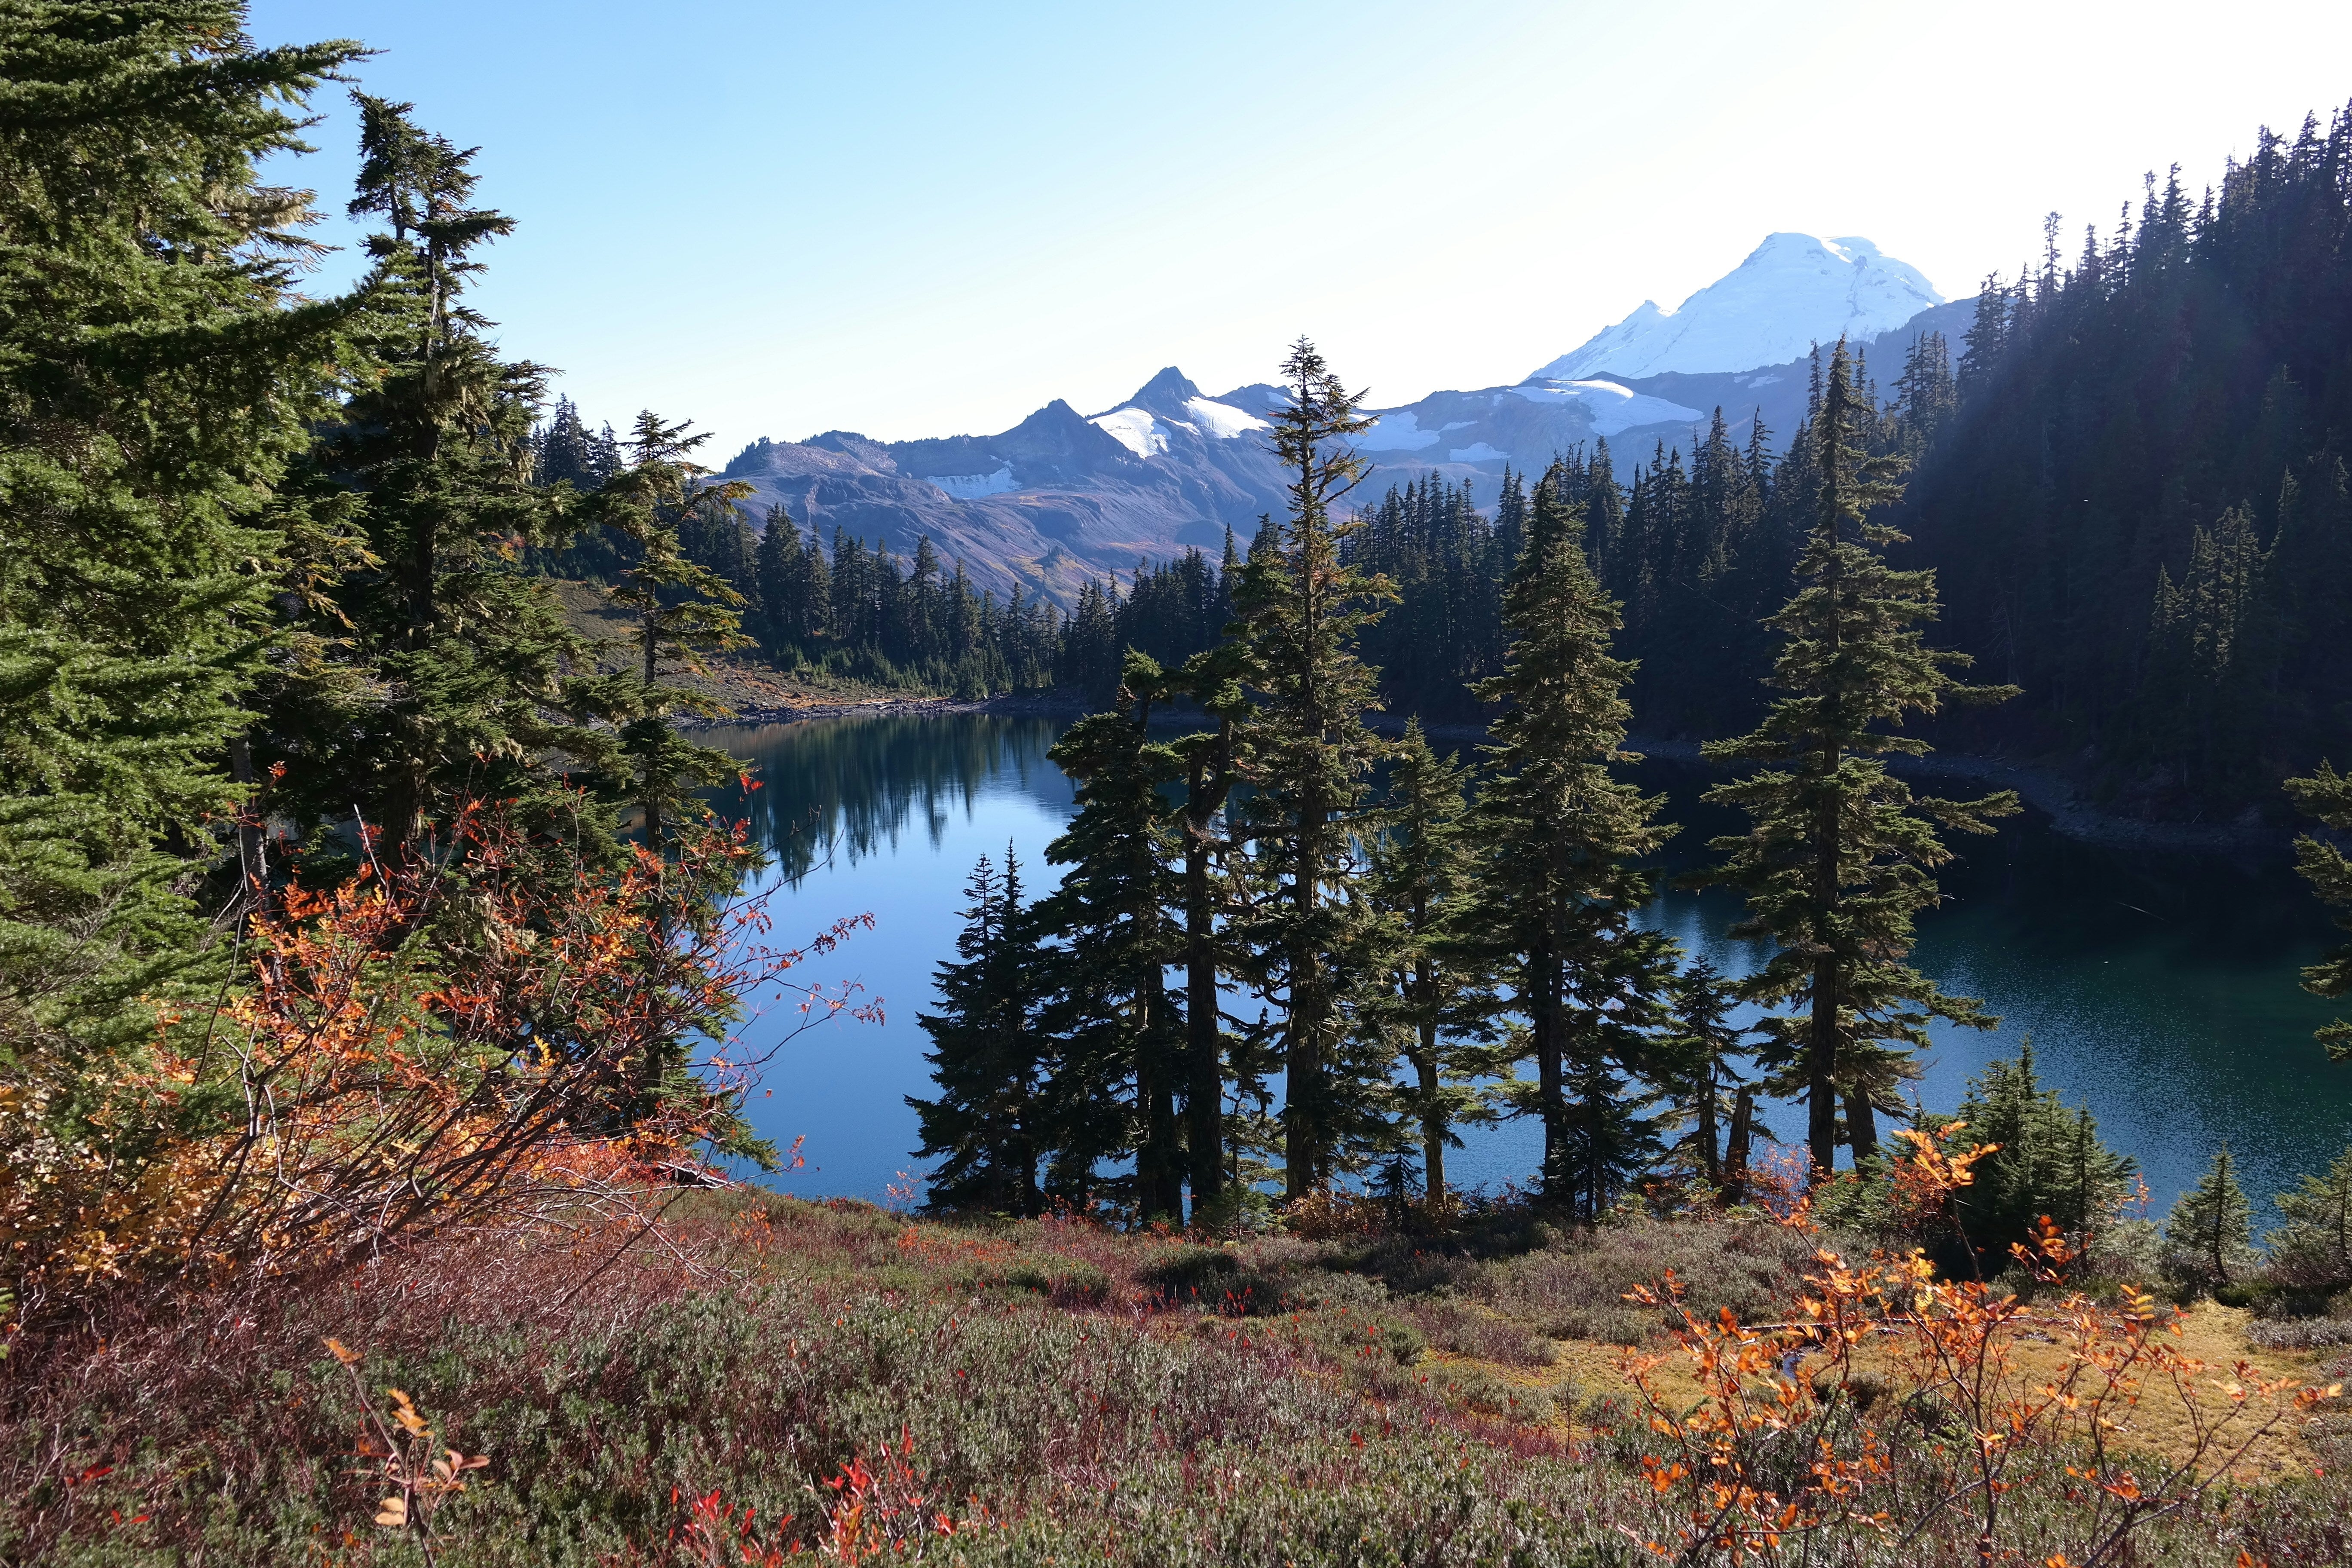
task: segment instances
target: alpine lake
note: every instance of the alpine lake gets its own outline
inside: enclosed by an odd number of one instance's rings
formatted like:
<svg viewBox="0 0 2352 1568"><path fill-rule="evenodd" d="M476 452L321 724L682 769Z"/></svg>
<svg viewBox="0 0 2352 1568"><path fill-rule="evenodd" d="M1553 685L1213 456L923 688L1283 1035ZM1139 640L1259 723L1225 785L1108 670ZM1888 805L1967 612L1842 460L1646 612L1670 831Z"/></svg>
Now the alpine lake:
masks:
<svg viewBox="0 0 2352 1568"><path fill-rule="evenodd" d="M2064 837L2031 806L1990 838L1968 838L1938 877L1947 900L1921 919L1915 962L1948 992L1982 998L2001 1022L1990 1032L1938 1026L1911 1091L1927 1110L1952 1110L1984 1064L2032 1042L2039 1075L2072 1106L2088 1106L2107 1144L2137 1159L2158 1219L2226 1141L2263 1224L2270 1196L2352 1144L2352 1064L2331 1064L2311 1033L2337 1010L2298 988L2297 973L2326 947L2332 927L2283 851L2230 856L2102 846ZM1072 784L1046 756L1066 721L1045 717L961 713L829 718L705 731L747 767L756 787L714 794L721 816L744 819L771 858L749 894L763 900L774 946L797 946L843 916L872 915L873 926L792 973L878 1010L878 1022L836 1014L807 1027L795 1005L772 1004L743 1026L739 1052L765 1059L749 1105L755 1126L782 1147L800 1138L805 1166L766 1178L789 1193L901 1201L920 1190L917 1120L906 1099L932 1092L919 1015L937 1006L933 970L954 954L966 880L976 859L1017 855L1032 897L1056 879L1045 850L1075 813ZM1752 969L1764 950L1725 934L1740 911L1735 894L1675 889L1672 876L1703 863L1707 838L1740 826L1739 816L1699 799L1719 774L1701 763L1649 759L1636 772L1681 828L1658 862L1660 895L1642 918L1729 974ZM1459 1187L1528 1185L1538 1159L1538 1130L1525 1121L1469 1130L1447 1173ZM1766 1119L1786 1137L1802 1129L1801 1113L1780 1105ZM1958 794L1966 781L1939 781L1935 792ZM1471 743L1433 738L1441 752Z"/></svg>

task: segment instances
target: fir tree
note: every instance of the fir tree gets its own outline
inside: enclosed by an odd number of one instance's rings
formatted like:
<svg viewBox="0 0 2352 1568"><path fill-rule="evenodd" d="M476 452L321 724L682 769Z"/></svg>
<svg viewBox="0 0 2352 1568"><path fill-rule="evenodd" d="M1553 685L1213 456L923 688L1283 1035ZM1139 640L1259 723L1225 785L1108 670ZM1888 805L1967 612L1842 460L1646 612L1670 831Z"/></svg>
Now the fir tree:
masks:
<svg viewBox="0 0 2352 1568"><path fill-rule="evenodd" d="M966 889L965 925L957 942L960 962L940 963L935 973L942 1010L918 1017L933 1047L927 1055L939 1092L936 1100L907 1099L919 1116L922 1140L919 1157L940 1160L928 1184L931 1206L949 1209L982 1209L1030 1217L1042 1211L1039 1167L1050 1136L1041 1113L1044 1076L1051 1066L1040 1015L1042 1001L1034 913L1025 906L1018 860L1009 845L1001 875L985 855L978 861Z"/></svg>
<svg viewBox="0 0 2352 1568"><path fill-rule="evenodd" d="M716 571L687 558L678 537L677 522L715 509L732 513L734 501L751 491L743 481L708 481L688 456L708 437L685 425L667 425L649 411L639 414L631 441L631 466L599 492L599 516L637 544L639 556L610 597L634 616L635 668L631 676L605 683L608 707L624 716L620 747L631 764L646 840L660 847L678 815L694 807L693 788L735 776L738 770L727 752L686 740L671 721L679 712L712 714L720 710L714 698L670 679L677 673L706 674L701 654L744 646L740 612L743 598Z"/></svg>
<svg viewBox="0 0 2352 1568"><path fill-rule="evenodd" d="M1371 1101L1388 1067L1349 1060L1354 1030L1348 979L1363 977L1367 912L1347 891L1360 872L1356 827L1382 746L1362 722L1374 702L1375 674L1350 651L1356 637L1393 595L1386 583L1346 565L1340 545L1356 526L1332 511L1366 469L1347 441L1368 427L1358 400L1303 337L1284 362L1289 396L1275 419L1275 450L1287 471L1288 516L1262 529L1244 565L1236 604L1248 662L1246 679L1263 696L1244 730L1250 820L1258 869L1273 888L1245 924L1266 981L1280 1001L1280 1047L1286 1068L1284 1119L1286 1193L1293 1200L1328 1187L1347 1150L1379 1121Z"/></svg>
<svg viewBox="0 0 2352 1568"><path fill-rule="evenodd" d="M1675 978L1669 989L1670 1013L1656 1047L1658 1070L1678 1118L1691 1127L1682 1144L1686 1167L1714 1194L1736 1203L1745 1194L1745 1160L1729 1160L1723 1138L1746 1100L1752 1111L1752 1093L1738 1066L1748 1030L1728 1019L1737 999L1734 987L1704 959L1694 961Z"/></svg>
<svg viewBox="0 0 2352 1568"><path fill-rule="evenodd" d="M2207 1172L2195 1187L2179 1199L2164 1225L2167 1269L2186 1283L2207 1290L2229 1283L2253 1268L2257 1260L2252 1244L2252 1207L2237 1180L2232 1158L2226 1143L2218 1150Z"/></svg>
<svg viewBox="0 0 2352 1568"><path fill-rule="evenodd" d="M272 596L308 597L315 585L299 566L316 541L348 531L334 505L285 495L280 481L325 416L359 298L304 300L309 193L264 184L257 165L301 147L306 97L363 49L351 41L257 49L240 28L241 7L211 0L8 6L0 16L0 274L8 279L0 334L0 1064L53 1081L79 1114L99 1109L74 1086L84 1064L152 1036L152 1009L206 952L203 924L186 896L190 872L215 858L243 789L224 765L248 721L242 701L268 662L294 657Z"/></svg>
<svg viewBox="0 0 2352 1568"><path fill-rule="evenodd" d="M1462 1144L1455 1125L1476 1119L1481 1107L1473 1081L1492 1070L1491 1054L1475 1042L1493 1003L1458 929L1469 897L1475 858L1466 836L1465 768L1432 752L1417 720L1411 721L1390 770L1381 830L1372 856L1367 891L1373 906L1395 921L1399 935L1391 958L1390 996L1384 1009L1405 1040L1401 1052L1415 1076L1403 1096L1407 1117L1419 1134L1424 1191L1434 1200L1447 1194L1444 1151Z"/></svg>
<svg viewBox="0 0 2352 1568"><path fill-rule="evenodd" d="M2305 832L2296 839L2296 867L2324 902L2336 910L2338 928L2352 932L2352 859L2340 845ZM2352 776L2340 773L2325 761L2313 776L2288 780L2286 788L2296 805L2336 834L2352 835ZM2303 972L2303 986L2315 994L2334 999L2352 993L2352 942L2347 942ZM2336 1019L2315 1034L2333 1060L2352 1059L2352 1020Z"/></svg>
<svg viewBox="0 0 2352 1568"><path fill-rule="evenodd" d="M1651 1049L1644 1035L1672 972L1672 943L1632 923L1650 895L1650 880L1633 863L1658 848L1670 832L1653 821L1664 802L1612 775L1612 765L1638 760L1622 747L1629 709L1622 693L1633 668L1611 651L1619 612L1591 571L1579 542L1582 517L1549 474L1534 493L1525 547L1504 601L1509 643L1503 673L1480 685L1480 697L1503 705L1484 751L1489 773L1471 829L1482 853L1475 921L1480 942L1505 971L1538 1075L1521 1108L1538 1115L1544 1131L1542 1179L1548 1198L1593 1218L1655 1151L1654 1130L1629 1080Z"/></svg>
<svg viewBox="0 0 2352 1568"><path fill-rule="evenodd" d="M1150 710L1165 689L1163 673L1144 655L1129 654L1117 708L1081 719L1048 753L1075 784L1078 814L1047 848L1047 860L1067 868L1057 889L1039 905L1040 927L1056 939L1055 993L1048 1015L1065 1063L1054 1084L1057 1190L1087 1186L1097 1161L1132 1148L1136 1162L1134 1210L1139 1218L1181 1222L1183 1164L1176 1110L1184 1033L1181 1002L1165 984L1165 967L1177 952L1180 938L1167 914L1175 892L1167 868L1171 825L1160 787L1180 772L1174 753L1149 738Z"/></svg>
<svg viewBox="0 0 2352 1568"><path fill-rule="evenodd" d="M255 749L284 768L268 805L306 829L360 815L400 842L431 832L457 803L474 798L506 799L530 825L608 853L608 819L548 765L550 757L570 757L590 780L604 773L613 752L588 692L574 680L589 652L545 582L514 569L521 546L551 544L564 529L569 490L536 487L530 430L543 395L541 367L500 359L467 293L485 265L475 253L514 226L502 214L472 206L474 154L415 126L408 105L359 93L362 164L350 214L381 220L370 241L369 308L353 350L360 384L295 479L313 497L349 491L360 499L366 552L322 594L324 613L309 616L326 657L279 666L262 691L268 720Z"/></svg>
<svg viewBox="0 0 2352 1568"><path fill-rule="evenodd" d="M2009 791L1968 802L1917 798L1886 771L1885 756L1926 754L1924 741L1887 731L1910 713L1936 714L1947 702L2000 700L2009 689L1965 687L1948 671L1966 656L1927 647L1920 627L1937 614L1933 573L1892 569L1880 552L1903 536L1867 514L1900 493L1889 480L1895 460L1866 458L1854 443L1863 416L1842 342L1828 364L1814 434L1819 478L1812 530L1798 568L1799 592L1770 623L1783 638L1773 680L1785 692L1754 732L1704 747L1710 762L1762 764L1760 771L1708 791L1708 801L1742 807L1754 824L1748 833L1714 840L1727 862L1706 879L1738 889L1748 907L1734 935L1771 938L1779 951L1740 987L1744 1000L1793 1010L1766 1018L1761 1058L1775 1074L1774 1089L1807 1105L1806 1149L1816 1170L1830 1171L1842 1140L1862 1159L1876 1152L1876 1112L1900 1109L1892 1093L1932 1017L1982 1028L1994 1023L1971 999L1949 996L1906 963L1915 916L1938 898L1929 871L1950 858L1936 829L1990 833L1989 820L2019 809Z"/></svg>
<svg viewBox="0 0 2352 1568"><path fill-rule="evenodd" d="M1980 1273L1997 1273L2009 1265L2011 1245L2031 1242L2042 1219L2052 1219L2083 1248L2119 1215L2137 1180L2136 1163L2109 1151L2099 1140L2087 1107L2069 1113L2055 1092L2041 1086L2028 1039L2014 1061L1993 1060L1972 1080L1953 1121L1965 1124L1960 1146L1992 1150L1973 1166L1973 1181L1956 1196L1955 1212L1972 1256L1967 1261Z"/></svg>
<svg viewBox="0 0 2352 1568"><path fill-rule="evenodd" d="M2276 1195L2274 1204L2284 1224L2264 1236L2273 1276L2305 1291L2336 1290L2352 1283L2352 1147L2332 1162L2325 1176L2304 1174L2295 1188Z"/></svg>
<svg viewBox="0 0 2352 1568"><path fill-rule="evenodd" d="M1239 647L1229 644L1190 658L1172 684L1215 721L1214 728L1187 734L1171 743L1171 752L1183 771L1184 795L1174 826L1181 835L1182 945L1185 998L1185 1126L1195 1224L1203 1213L1215 1214L1224 1189L1223 1055L1226 1043L1220 996L1220 980L1233 966L1232 943L1219 919L1228 897L1217 867L1232 848L1225 818L1239 770L1237 731L1249 705L1234 675L1242 664Z"/></svg>

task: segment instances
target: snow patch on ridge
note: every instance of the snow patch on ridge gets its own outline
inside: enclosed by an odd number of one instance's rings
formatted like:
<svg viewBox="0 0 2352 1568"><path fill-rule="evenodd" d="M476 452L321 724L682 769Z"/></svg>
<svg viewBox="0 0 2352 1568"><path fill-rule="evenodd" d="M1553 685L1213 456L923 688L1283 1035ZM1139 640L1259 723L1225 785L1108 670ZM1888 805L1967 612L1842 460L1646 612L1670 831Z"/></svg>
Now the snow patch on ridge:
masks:
<svg viewBox="0 0 2352 1568"><path fill-rule="evenodd" d="M1476 463L1493 461L1507 461L1509 454L1496 449L1484 440L1465 448L1452 449L1448 460L1458 463Z"/></svg>
<svg viewBox="0 0 2352 1568"><path fill-rule="evenodd" d="M971 500L1011 491L1017 487L1008 465L988 475L929 476L924 480L956 500Z"/></svg>
<svg viewBox="0 0 2352 1568"><path fill-rule="evenodd" d="M1118 440L1137 457L1147 460L1166 451L1168 447L1168 434L1148 411L1129 405L1096 416L1090 422Z"/></svg>
<svg viewBox="0 0 2352 1568"><path fill-rule="evenodd" d="M1271 428L1267 423L1238 408L1202 397L1186 400L1184 406L1202 430L1215 439L1233 439L1252 431Z"/></svg>
<svg viewBox="0 0 2352 1568"><path fill-rule="evenodd" d="M1440 438L1439 432L1420 430L1416 415L1407 410L1381 416L1370 428L1353 437L1350 443L1357 450L1373 451L1419 450L1435 444Z"/></svg>
<svg viewBox="0 0 2352 1568"><path fill-rule="evenodd" d="M1549 384L1522 384L1507 390L1531 402L1579 402L1586 407L1595 434L1608 437L1638 426L1672 422L1697 421L1706 417L1701 412L1654 395L1640 394L1611 381L1585 380Z"/></svg>

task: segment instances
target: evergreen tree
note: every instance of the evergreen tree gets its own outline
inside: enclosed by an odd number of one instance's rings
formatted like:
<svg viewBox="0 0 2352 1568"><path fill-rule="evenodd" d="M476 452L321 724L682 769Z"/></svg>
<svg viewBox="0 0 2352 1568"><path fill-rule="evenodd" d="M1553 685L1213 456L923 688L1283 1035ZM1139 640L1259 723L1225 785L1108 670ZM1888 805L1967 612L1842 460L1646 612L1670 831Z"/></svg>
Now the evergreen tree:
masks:
<svg viewBox="0 0 2352 1568"><path fill-rule="evenodd" d="M1972 1080L1953 1121L1962 1123L1961 1147L1992 1149L1973 1166L1973 1181L1957 1195L1955 1209L1973 1268L1981 1274L1998 1273L2010 1264L2011 1245L2031 1242L2040 1220L2049 1217L2082 1247L2117 1218L2137 1184L2137 1164L2104 1147L2086 1107L2069 1113L2055 1092L2041 1086L2029 1039L2014 1061L1995 1060Z"/></svg>
<svg viewBox="0 0 2352 1568"><path fill-rule="evenodd" d="M693 789L736 776L739 769L724 751L687 741L671 721L678 713L714 714L721 710L714 698L671 679L678 673L706 674L701 654L740 647L748 640L740 633L741 597L719 573L687 557L679 539L678 521L717 510L728 511L751 487L740 480L708 481L688 456L708 437L685 425L667 425L648 410L638 416L630 447L632 464L598 494L602 519L634 542L640 554L610 595L635 617L635 669L604 684L607 709L624 717L619 742L631 767L646 842L661 847L680 814L701 816Z"/></svg>
<svg viewBox="0 0 2352 1568"><path fill-rule="evenodd" d="M1226 1043L1220 995L1221 979L1234 967L1231 939L1220 921L1229 894L1218 868L1232 848L1226 815L1240 769L1237 731L1249 704L1235 677L1243 660L1238 646L1228 644L1190 658L1171 684L1214 720L1214 728L1188 733L1171 742L1170 750L1182 771L1185 793L1174 826L1181 837L1181 897L1185 1000L1185 1129L1195 1225L1217 1213L1225 1190L1224 1084L1223 1060Z"/></svg>
<svg viewBox="0 0 2352 1568"><path fill-rule="evenodd" d="M1953 701L2000 700L2010 689L1965 687L1947 670L1967 658L1927 647L1920 627L1937 614L1933 573L1892 569L1880 552L1903 536L1867 514L1900 493L1889 480L1896 460L1867 458L1854 442L1863 416L1842 342L1828 365L1814 437L1819 476L1812 530L1798 568L1799 592L1770 623L1783 638L1773 680L1785 692L1754 732L1704 747L1710 762L1762 764L1759 771L1708 791L1708 801L1742 807L1754 824L1748 833L1715 839L1727 862L1705 879L1738 889L1748 907L1734 935L1771 938L1779 951L1740 987L1744 1000L1793 1010L1766 1018L1760 1059L1774 1072L1773 1089L1807 1105L1806 1149L1816 1170L1829 1172L1843 1141L1862 1159L1876 1152L1876 1112L1901 1109L1892 1093L1933 1017L1979 1028L1994 1023L1973 1000L1948 995L1906 963L1916 915L1939 896L1928 872L1949 858L1936 827L1985 834L1989 820L2019 809L2010 791L1967 802L1915 798L1886 769L1884 756L1926 754L1925 742L1884 728Z"/></svg>
<svg viewBox="0 0 2352 1568"><path fill-rule="evenodd" d="M2336 910L2338 928L2352 932L2352 859L2340 846L2306 832L2296 839L2296 867L2323 901ZM2297 805L2336 834L2352 835L2352 776L2340 773L2324 761L2314 776L2289 780L2286 787ZM2347 942L2303 972L2303 986L2315 994L2334 999L2352 993L2352 942ZM2335 1061L2352 1059L2352 1021L2337 1019L2319 1029L2316 1036Z"/></svg>
<svg viewBox="0 0 2352 1568"><path fill-rule="evenodd" d="M1363 812L1370 769L1385 750L1362 721L1374 701L1375 673L1351 652L1356 636L1394 595L1387 584L1346 565L1339 546L1357 525L1336 518L1332 510L1366 471L1347 439L1369 427L1358 403L1308 341L1301 338L1282 366L1289 398L1275 417L1275 448L1288 473L1286 519L1263 528L1244 566L1236 602L1248 662L1246 679L1263 696L1244 729L1249 833L1255 840L1256 869L1272 886L1245 924L1265 983L1280 1002L1286 1194L1293 1199L1327 1189L1350 1148L1382 1126L1371 1102L1389 1065L1351 1060L1349 1047L1357 1043L1349 979L1365 977L1369 911L1348 893L1359 872L1357 819Z"/></svg>
<svg viewBox="0 0 2352 1568"><path fill-rule="evenodd" d="M1411 721L1391 765L1380 834L1372 856L1367 892L1374 907L1396 923L1398 937L1390 960L1390 994L1384 1010L1403 1037L1402 1053L1415 1077L1402 1096L1407 1117L1419 1134L1424 1191L1434 1200L1447 1194L1444 1150L1462 1145L1455 1125L1477 1119L1481 1104L1472 1082L1493 1070L1492 1054L1475 1043L1492 1005L1482 973L1456 930L1471 893L1475 856L1466 839L1465 768L1432 752L1417 719Z"/></svg>
<svg viewBox="0 0 2352 1568"><path fill-rule="evenodd" d="M1481 944L1504 969L1538 1076L1519 1107L1539 1116L1544 1133L1542 1178L1547 1197L1592 1219L1656 1152L1655 1130L1631 1082L1652 1049L1646 1036L1672 973L1672 942L1632 923L1650 895L1650 880L1633 863L1661 847L1670 831L1653 821L1664 802L1612 775L1611 765L1638 760L1622 747L1629 709L1622 693L1633 668L1611 651L1619 611L1590 570L1579 541L1582 518L1553 473L1536 487L1523 552L1507 593L1503 617L1510 637L1503 673L1480 685L1480 697L1503 705L1484 750L1490 777L1479 798L1472 833L1482 852L1475 920Z"/></svg>
<svg viewBox="0 0 2352 1568"><path fill-rule="evenodd" d="M2197 1185L2179 1199L2164 1225L2167 1269L2184 1282L2206 1290L2226 1284L2253 1268L2257 1259L2252 1245L2252 1207L2237 1180L2232 1157L2224 1143Z"/></svg>
<svg viewBox="0 0 2352 1568"><path fill-rule="evenodd" d="M569 491L534 487L530 430L544 390L541 367L500 359L466 291L485 266L474 253L514 226L502 214L472 207L474 154L415 126L406 104L354 93L361 113L361 168L350 214L376 216L360 389L326 429L300 480L310 492L356 491L367 549L364 563L340 574L321 626L330 658L275 670L264 694L269 721L258 750L285 767L268 806L307 828L360 815L402 842L430 831L456 803L474 797L512 800L523 820L551 831L604 837L603 814L580 811L572 782L554 775L546 759L569 756L594 774L611 755L587 693L572 678L589 653L545 582L515 570L520 547L555 540Z"/></svg>
<svg viewBox="0 0 2352 1568"><path fill-rule="evenodd" d="M1714 1194L1736 1204L1745 1196L1746 1158L1733 1159L1723 1136L1736 1121L1745 1130L1745 1117L1752 1117L1752 1089L1744 1079L1738 1066L1748 1030L1729 1021L1736 1000L1736 989L1706 961L1695 960L1675 978L1669 989L1670 1011L1655 1049L1659 1073L1678 1118L1691 1128L1683 1142L1684 1163Z"/></svg>
<svg viewBox="0 0 2352 1568"><path fill-rule="evenodd" d="M301 561L346 528L337 510L283 494L280 480L328 405L358 298L305 301L307 193L263 184L257 165L301 145L304 101L321 81L364 52L351 41L257 49L240 28L241 7L212 0L9 5L0 20L0 1068L50 1080L80 1114L99 1109L74 1084L89 1058L152 1037L152 1008L205 952L204 926L185 896L189 871L216 858L242 789L226 766L247 721L241 701L269 659L292 657L272 596L310 594Z"/></svg>
<svg viewBox="0 0 2352 1568"><path fill-rule="evenodd" d="M927 1054L940 1092L935 1100L906 1099L919 1115L922 1142L919 1157L942 1160L929 1180L929 1204L943 1209L982 1209L1031 1217L1043 1210L1039 1169L1050 1131L1042 1116L1044 1078L1051 1064L1040 1014L1042 1000L1034 912L1024 905L1018 860L1009 845L1001 875L985 855L978 861L966 889L965 925L957 942L958 963L942 963L935 972L942 1010L918 1016L933 1047Z"/></svg>
<svg viewBox="0 0 2352 1568"><path fill-rule="evenodd" d="M2352 1147L2332 1162L2325 1176L2304 1174L2295 1188L2277 1195L2273 1202L2284 1224L2264 1236L2273 1275L2305 1291L2336 1290L2352 1284Z"/></svg>
<svg viewBox="0 0 2352 1568"><path fill-rule="evenodd" d="M1176 892L1167 868L1171 825L1160 787L1180 773L1174 753L1149 738L1150 710L1165 690L1164 675L1146 656L1129 654L1117 708L1079 720L1048 754L1075 783L1077 815L1047 848L1047 860L1067 868L1058 889L1039 905L1040 927L1057 941L1050 1022L1064 1066L1053 1083L1056 1191L1087 1190L1097 1162L1131 1148L1135 1155L1134 1211L1139 1218L1182 1221L1183 1159L1176 1109L1185 1036L1181 1002L1165 984L1165 967L1179 951L1180 936L1167 912Z"/></svg>

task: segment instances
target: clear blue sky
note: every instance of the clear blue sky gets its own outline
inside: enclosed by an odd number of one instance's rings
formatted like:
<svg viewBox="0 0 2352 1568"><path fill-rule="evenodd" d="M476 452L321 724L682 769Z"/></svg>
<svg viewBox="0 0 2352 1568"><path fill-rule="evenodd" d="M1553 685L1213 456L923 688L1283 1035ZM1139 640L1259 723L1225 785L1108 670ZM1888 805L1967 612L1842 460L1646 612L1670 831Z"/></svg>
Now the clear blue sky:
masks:
<svg viewBox="0 0 2352 1568"><path fill-rule="evenodd" d="M714 429L719 456L759 435L795 439L837 426L887 438L1001 430L1056 395L1097 413L1172 363L1213 393L1268 376L1286 341L1306 331L1380 405L1518 379L1642 301L1675 305L1778 228L1868 237L1956 296L2038 248L2043 212L2064 214L2070 254L2087 218L2107 229L2146 171L2177 161L2200 184L2265 121L2284 129L2352 97L2352 4L2214 5L1555 4L804 5L689 0L656 6L584 0L259 0L250 26L260 41L352 36L383 51L358 71L369 90L415 101L421 122L481 152L482 199L519 219L478 294L509 353L551 363L590 417L623 426L641 405ZM277 173L319 191L342 242L353 119L339 90L320 101L320 153ZM348 251L320 275L331 283L354 268Z"/></svg>

